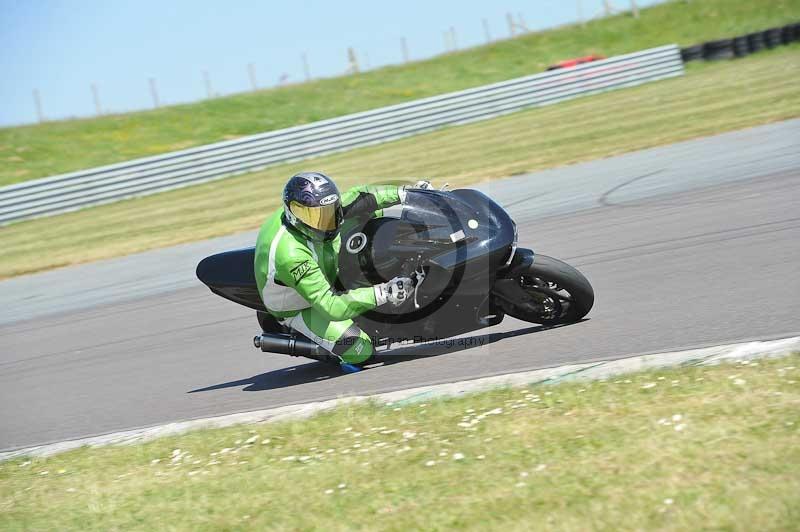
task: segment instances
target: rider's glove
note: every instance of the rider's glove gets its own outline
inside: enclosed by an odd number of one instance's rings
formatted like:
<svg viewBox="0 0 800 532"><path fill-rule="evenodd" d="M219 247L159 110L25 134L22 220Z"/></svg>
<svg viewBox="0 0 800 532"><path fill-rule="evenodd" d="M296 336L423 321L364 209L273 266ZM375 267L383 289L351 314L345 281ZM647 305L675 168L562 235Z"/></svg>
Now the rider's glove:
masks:
<svg viewBox="0 0 800 532"><path fill-rule="evenodd" d="M380 306L388 302L397 307L410 298L414 290L414 286L411 278L405 277L396 277L389 282L382 284L374 285L374 289L377 305Z"/></svg>
<svg viewBox="0 0 800 532"><path fill-rule="evenodd" d="M405 203L406 196L406 192L413 189L424 190L433 190L434 188L430 181L424 180L419 180L413 185L405 185L399 188L399 194L401 203Z"/></svg>

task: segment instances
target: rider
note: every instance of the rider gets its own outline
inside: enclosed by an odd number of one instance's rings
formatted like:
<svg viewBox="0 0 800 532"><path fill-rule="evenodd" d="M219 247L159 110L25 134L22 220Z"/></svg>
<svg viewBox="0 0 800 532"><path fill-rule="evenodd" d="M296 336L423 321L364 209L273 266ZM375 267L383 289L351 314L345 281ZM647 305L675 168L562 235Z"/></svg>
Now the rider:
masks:
<svg viewBox="0 0 800 532"><path fill-rule="evenodd" d="M338 275L338 254L341 242L340 229L345 221L362 221L379 214L381 209L404 202L407 188L431 188L430 182L421 181L412 187L402 187L386 185L354 187L341 195L331 178L319 172L302 172L292 177L283 190L283 207L269 217L261 227L257 240L254 265L258 289L266 308L278 321L315 342L338 358L345 369L354 370L354 365L368 360L373 353L373 345L369 337L351 319L383 304L400 305L413 293L414 287L409 277L397 277L385 283L338 293L333 286Z"/></svg>

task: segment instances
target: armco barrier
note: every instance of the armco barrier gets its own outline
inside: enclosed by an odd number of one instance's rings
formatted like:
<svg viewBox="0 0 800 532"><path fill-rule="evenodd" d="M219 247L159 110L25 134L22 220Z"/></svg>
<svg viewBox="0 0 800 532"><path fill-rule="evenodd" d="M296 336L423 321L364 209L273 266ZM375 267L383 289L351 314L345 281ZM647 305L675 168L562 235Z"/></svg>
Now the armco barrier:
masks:
<svg viewBox="0 0 800 532"><path fill-rule="evenodd" d="M680 75L684 72L679 47L668 45L561 70L552 71L308 124L147 158L30 181L0 188L0 225L29 218L56 214L209 181L236 174L260 169L274 164L294 161L405 137L447 126L479 121L531 107L547 105L577 97Z"/></svg>

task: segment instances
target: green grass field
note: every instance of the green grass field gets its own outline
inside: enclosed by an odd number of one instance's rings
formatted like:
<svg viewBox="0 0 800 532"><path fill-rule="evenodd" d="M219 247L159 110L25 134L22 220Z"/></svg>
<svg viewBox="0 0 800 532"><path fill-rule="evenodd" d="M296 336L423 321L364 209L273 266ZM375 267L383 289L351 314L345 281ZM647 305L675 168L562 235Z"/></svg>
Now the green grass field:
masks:
<svg viewBox="0 0 800 532"><path fill-rule="evenodd" d="M690 367L621 376L604 381L533 386L423 403L343 407L307 420L201 431L132 446L83 449L44 459L21 459L0 463L0 529L7 530L410 530L740 530L745 531L798 530L800 518L800 355L780 359L709 367Z"/></svg>
<svg viewBox="0 0 800 532"><path fill-rule="evenodd" d="M289 175L302 169L319 169L330 173L342 187L404 176L427 176L440 184L447 181L456 186L596 158L800 116L800 93L796 81L800 72L800 46L796 45L729 62L690 65L687 76L518 113L479 123L447 129L386 144L272 168L211 183L53 217L23 222L0 228L0 278L110 257L257 228L272 208L278 207L280 190Z"/></svg>
<svg viewBox="0 0 800 532"><path fill-rule="evenodd" d="M674 1L643 10L638 21L627 14L595 21L584 27L564 27L441 56L405 66L388 67L360 75L321 80L309 83L143 112L106 116L102 118L54 122L31 126L0 129L0 185L156 154L309 122L534 73L561 59L591 53L601 53L609 56L670 43L688 45L710 39L734 35L800 20L800 0L695 0L690 2Z"/></svg>

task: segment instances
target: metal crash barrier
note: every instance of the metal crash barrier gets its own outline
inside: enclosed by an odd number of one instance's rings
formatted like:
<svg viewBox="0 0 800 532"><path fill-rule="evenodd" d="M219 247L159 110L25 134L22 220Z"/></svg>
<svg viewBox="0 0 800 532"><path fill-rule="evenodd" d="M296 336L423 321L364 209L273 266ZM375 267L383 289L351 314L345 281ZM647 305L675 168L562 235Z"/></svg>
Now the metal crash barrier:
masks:
<svg viewBox="0 0 800 532"><path fill-rule="evenodd" d="M597 61L568 69L556 70L321 121L161 155L29 181L0 188L0 225L31 218L52 215L210 181L279 164L389 141L451 126L484 120L532 107L548 105L578 97L682 75L684 68L678 45L669 45Z"/></svg>

